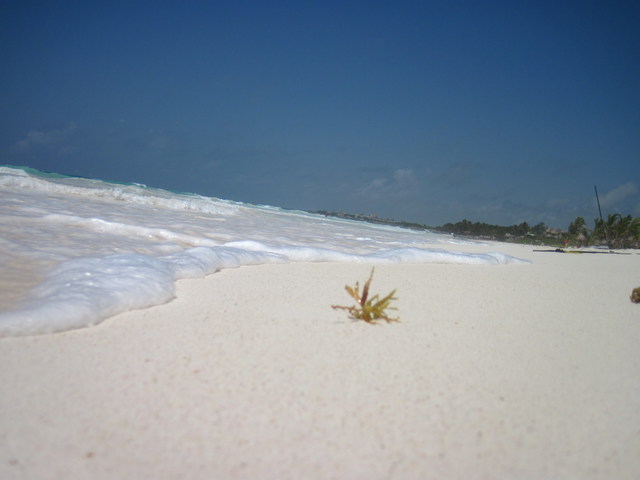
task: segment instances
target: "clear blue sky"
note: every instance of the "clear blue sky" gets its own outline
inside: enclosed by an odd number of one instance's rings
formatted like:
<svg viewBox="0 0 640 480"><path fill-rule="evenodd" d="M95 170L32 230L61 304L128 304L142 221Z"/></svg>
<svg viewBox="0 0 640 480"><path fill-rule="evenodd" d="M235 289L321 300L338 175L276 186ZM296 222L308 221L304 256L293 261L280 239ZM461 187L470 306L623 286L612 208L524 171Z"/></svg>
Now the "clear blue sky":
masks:
<svg viewBox="0 0 640 480"><path fill-rule="evenodd" d="M326 1L32 2L7 0L0 7L0 163L27 166L60 173L129 182L247 202L310 210L320 209L367 213L435 225L464 219L502 224L542 222L564 228L579 214L591 224L597 214L592 187L597 184L605 212L640 215L640 8L636 1Z"/></svg>

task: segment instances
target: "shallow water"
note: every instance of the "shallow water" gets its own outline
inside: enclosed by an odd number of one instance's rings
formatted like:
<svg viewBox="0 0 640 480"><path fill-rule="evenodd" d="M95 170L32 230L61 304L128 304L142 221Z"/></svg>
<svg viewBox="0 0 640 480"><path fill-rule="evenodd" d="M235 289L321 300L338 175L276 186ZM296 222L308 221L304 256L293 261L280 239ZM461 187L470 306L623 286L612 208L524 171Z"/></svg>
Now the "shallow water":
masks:
<svg viewBox="0 0 640 480"><path fill-rule="evenodd" d="M0 335L25 335L67 330L91 325L122 311L164 303L173 299L175 281L180 278L201 277L221 269L253 264L318 261L383 263L394 262L501 264L516 263L520 260L498 253L472 254L450 251L460 241L449 236L321 216L150 188L137 184L123 185L96 180L62 176L13 167L0 167L0 309Z"/></svg>

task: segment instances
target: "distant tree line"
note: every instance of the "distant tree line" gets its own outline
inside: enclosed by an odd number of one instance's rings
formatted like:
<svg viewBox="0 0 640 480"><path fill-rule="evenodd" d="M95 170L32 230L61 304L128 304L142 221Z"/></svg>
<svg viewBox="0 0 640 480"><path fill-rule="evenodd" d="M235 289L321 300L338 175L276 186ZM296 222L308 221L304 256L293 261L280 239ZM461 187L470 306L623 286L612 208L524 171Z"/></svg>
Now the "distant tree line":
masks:
<svg viewBox="0 0 640 480"><path fill-rule="evenodd" d="M562 245L566 242L576 246L605 245L611 248L640 248L640 217L634 218L630 215L624 216L618 213L608 215L606 220L594 219L594 228L589 230L583 217L578 217L570 223L567 232L554 228L550 228L542 222L532 226L525 222L516 225L504 226L490 224L479 222L472 222L466 219L455 223L449 223L436 227L431 227L411 222L400 221L378 217L374 215L358 214L324 211L316 211L311 213L373 223L389 225L418 230L430 230L481 239L514 242L553 245Z"/></svg>
<svg viewBox="0 0 640 480"><path fill-rule="evenodd" d="M454 224L450 223L434 228L436 230L471 237L504 241L533 241L537 243L553 244L566 242L576 246L605 245L611 248L640 248L640 217L634 218L630 215L625 216L618 213L609 215L606 220L594 219L594 229L588 229L584 217L578 217L570 223L567 233L557 229L548 228L543 222L532 227L526 222L517 225L507 226L501 226L463 220Z"/></svg>
<svg viewBox="0 0 640 480"><path fill-rule="evenodd" d="M530 226L526 221L520 224L508 226L503 226L471 221L465 219L456 223L447 223L441 226L433 228L435 230L465 236L503 241L525 238L541 239L547 237L555 239L559 238L561 231L548 228L543 222Z"/></svg>
<svg viewBox="0 0 640 480"><path fill-rule="evenodd" d="M369 223L380 224L394 226L415 230L428 230L433 228L424 225L413 222L409 222L401 220L396 220L388 218L382 218L372 214L354 214L342 212L337 212L322 210L310 211L310 213L352 220L368 222Z"/></svg>
<svg viewBox="0 0 640 480"><path fill-rule="evenodd" d="M606 220L598 218L594 218L594 229L588 230L584 217L577 217L569 226L568 231L569 239L579 245L606 245L612 248L640 248L640 217L633 218L631 215L624 216L618 213L608 215Z"/></svg>

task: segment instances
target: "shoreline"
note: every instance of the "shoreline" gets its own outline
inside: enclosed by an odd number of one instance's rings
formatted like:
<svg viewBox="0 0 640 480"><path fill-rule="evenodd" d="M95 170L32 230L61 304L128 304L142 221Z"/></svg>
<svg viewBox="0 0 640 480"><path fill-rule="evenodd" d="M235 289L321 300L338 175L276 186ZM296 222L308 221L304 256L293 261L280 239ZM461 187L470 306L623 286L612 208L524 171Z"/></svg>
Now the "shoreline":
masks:
<svg viewBox="0 0 640 480"><path fill-rule="evenodd" d="M367 280L372 264L312 263L272 264L225 270L201 279L177 281L177 298L165 305L119 314L93 327L50 335L0 339L0 378L5 392L1 398L0 477L5 478L374 478L634 478L640 467L640 389L639 366L640 307L629 300L632 289L640 285L640 257L636 255L558 255L532 252L535 246L488 243L484 245L450 245L451 250L479 252L498 251L534 262L521 265L377 264L371 292L385 294L397 287L399 324L369 325L329 306L353 304L343 287Z"/></svg>

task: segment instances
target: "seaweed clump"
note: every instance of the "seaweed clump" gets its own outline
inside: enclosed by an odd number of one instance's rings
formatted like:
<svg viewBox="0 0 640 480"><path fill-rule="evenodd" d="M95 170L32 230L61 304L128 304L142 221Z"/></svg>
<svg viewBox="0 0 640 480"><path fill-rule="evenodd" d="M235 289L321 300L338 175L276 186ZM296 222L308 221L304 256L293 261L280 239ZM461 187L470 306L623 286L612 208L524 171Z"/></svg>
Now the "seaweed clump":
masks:
<svg viewBox="0 0 640 480"><path fill-rule="evenodd" d="M632 292L631 297L630 297L632 302L636 303L640 303L640 287L636 287Z"/></svg>
<svg viewBox="0 0 640 480"><path fill-rule="evenodd" d="M394 296L396 292L395 289L381 300L378 294L368 299L370 285L372 280L375 269L373 267L370 276L364 285L362 295L360 295L359 288L359 282L356 282L355 287L345 286L345 289L352 298L356 300L359 306L340 306L332 305L332 309L340 309L347 310L354 319L361 319L368 323L373 324L380 320L385 320L387 323L399 321L399 318L393 318L388 316L385 312L387 310L398 310L394 307L390 307L390 303L394 300L398 300Z"/></svg>

